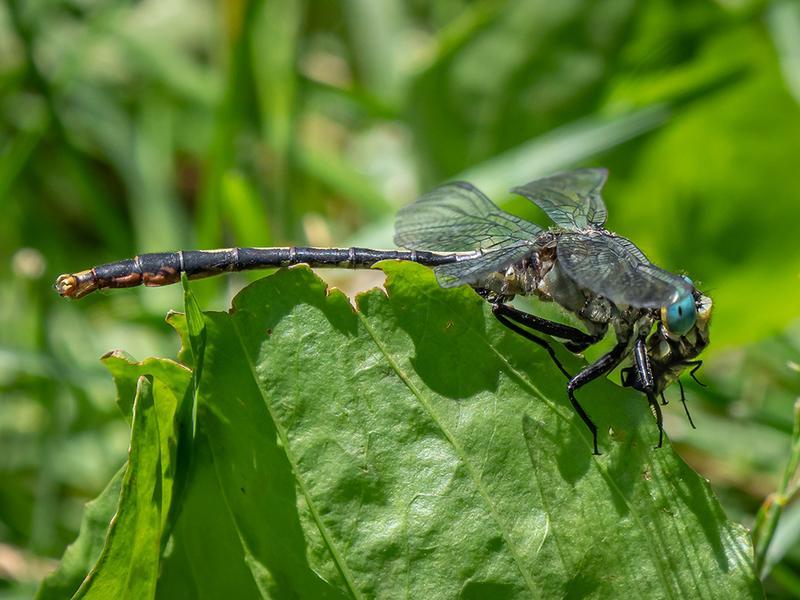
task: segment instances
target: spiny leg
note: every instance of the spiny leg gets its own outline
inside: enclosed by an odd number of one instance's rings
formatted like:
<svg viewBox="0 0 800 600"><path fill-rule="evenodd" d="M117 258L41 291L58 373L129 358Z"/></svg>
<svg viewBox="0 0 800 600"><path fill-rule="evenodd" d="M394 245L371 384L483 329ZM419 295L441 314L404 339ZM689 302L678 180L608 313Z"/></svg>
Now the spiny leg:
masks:
<svg viewBox="0 0 800 600"><path fill-rule="evenodd" d="M593 442L593 454L598 456L602 453L599 452L597 439L598 435L597 431L597 427L579 403L574 394L574 389L572 386L572 381L569 382L567 390L570 402L573 408L578 414L592 434Z"/></svg>
<svg viewBox="0 0 800 600"><path fill-rule="evenodd" d="M568 380L571 376L563 366L557 357L554 350L548 342L540 338L519 326L508 318L497 309L502 306L496 304L492 306L492 312L499 322L516 333L540 346L546 350L553 361Z"/></svg>
<svg viewBox="0 0 800 600"><path fill-rule="evenodd" d="M685 410L685 412L692 428L696 429L695 423L694 424L686 403L684 389L680 380L678 378L677 382L679 386L681 401Z"/></svg>
<svg viewBox="0 0 800 600"><path fill-rule="evenodd" d="M692 378L696 383L702 387L707 387L707 385L702 383L697 377L696 374L697 370L703 365L703 360L697 360L695 361L687 361L683 363L687 366L693 366L689 373Z"/></svg>
<svg viewBox="0 0 800 600"><path fill-rule="evenodd" d="M638 378L637 389L645 393L650 393L654 390L655 384L652 369L646 347L646 340L644 336L640 336L636 341L633 348L633 361L635 370Z"/></svg>
<svg viewBox="0 0 800 600"><path fill-rule="evenodd" d="M667 400L665 395L663 391L661 393L660 391L661 404L662 406L666 406L668 404L668 400Z"/></svg>
<svg viewBox="0 0 800 600"><path fill-rule="evenodd" d="M492 301L492 311L496 318L508 328L546 349L556 365L567 378L571 377L557 358L553 349L547 341L519 327L523 326L554 337L567 340L565 346L572 352L578 352L597 342L599 338L588 334L576 328L535 316L503 303L484 290L476 290L486 299Z"/></svg>
<svg viewBox="0 0 800 600"><path fill-rule="evenodd" d="M635 367L640 379L641 386L639 389L646 394L650 405L654 409L657 424L659 431L659 442L657 448L661 448L663 443L663 418L660 406L656 399L654 392L655 386L655 381L652 373L652 369L646 349L645 337L641 335L634 345L633 354ZM663 390L660 394L663 406L667 404Z"/></svg>
<svg viewBox="0 0 800 600"><path fill-rule="evenodd" d="M663 444L663 417L661 409L659 404L656 400L655 394L649 393L647 396L649 404L652 408L655 414L656 421L659 432L659 440L658 444L655 448L661 448Z"/></svg>
<svg viewBox="0 0 800 600"><path fill-rule="evenodd" d="M592 434L593 438L593 454L599 455L597 436L597 428L575 397L575 391L590 382L606 374L618 365L624 357L628 344L627 340L619 340L612 350L585 368L569 381L567 388L567 393L573 408L577 412Z"/></svg>

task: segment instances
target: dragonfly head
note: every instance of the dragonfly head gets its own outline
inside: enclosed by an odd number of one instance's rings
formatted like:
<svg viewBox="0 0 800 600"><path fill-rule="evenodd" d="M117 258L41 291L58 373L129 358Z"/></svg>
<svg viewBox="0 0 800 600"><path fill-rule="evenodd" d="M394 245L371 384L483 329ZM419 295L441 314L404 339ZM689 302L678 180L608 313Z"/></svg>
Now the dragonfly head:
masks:
<svg viewBox="0 0 800 600"><path fill-rule="evenodd" d="M711 312L711 299L696 290L692 281L689 277L683 276L684 281L689 284L690 288L680 293L675 301L668 305L662 307L660 311L661 321L667 335L676 340L686 335L701 321L700 326L705 328ZM705 312L700 314L701 310Z"/></svg>
<svg viewBox="0 0 800 600"><path fill-rule="evenodd" d="M709 344L709 327L713 304L711 298L693 288L690 298L692 303L683 303L684 312L689 305L692 317L691 326L679 336L670 326L669 320L664 317L665 309L662 309L662 320L656 329L647 339L646 350L653 374L655 393L659 393L680 376L687 366L695 364L695 359ZM622 370L622 385L645 392L634 367L627 367ZM682 299L665 308L668 309L686 300Z"/></svg>
<svg viewBox="0 0 800 600"><path fill-rule="evenodd" d="M709 342L709 328L713 304L711 298L694 288L690 298L691 302L684 304L684 311L688 305L691 316L691 326L680 335L670 326L669 320L664 320L647 341L648 353L657 380L657 389L662 390L671 382L678 378L689 361L694 361L699 354L706 348Z"/></svg>
<svg viewBox="0 0 800 600"><path fill-rule="evenodd" d="M695 324L697 319L697 312L695 299L692 293L682 295L677 301L661 308L661 321L669 333L676 337L680 337L686 335L692 328Z"/></svg>
<svg viewBox="0 0 800 600"><path fill-rule="evenodd" d="M662 321L657 330L647 342L651 349L650 356L663 363L677 364L683 361L692 359L702 352L709 343L709 327L713 304L711 298L695 289L689 298L691 302L680 301L673 304L668 308L673 308L676 304L683 303L684 319L687 312L691 314L691 325L685 330L676 327L669 320L669 310L667 310L667 320L663 319L664 310L662 309Z"/></svg>

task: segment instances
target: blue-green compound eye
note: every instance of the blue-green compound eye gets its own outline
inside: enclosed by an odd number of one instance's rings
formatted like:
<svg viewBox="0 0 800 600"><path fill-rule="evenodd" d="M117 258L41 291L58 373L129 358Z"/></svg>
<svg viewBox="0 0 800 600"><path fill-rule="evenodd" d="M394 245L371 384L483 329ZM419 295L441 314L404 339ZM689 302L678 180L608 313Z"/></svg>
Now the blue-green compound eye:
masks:
<svg viewBox="0 0 800 600"><path fill-rule="evenodd" d="M662 315L662 321L665 325L670 333L678 336L682 336L689 332L696 322L697 313L694 298L692 294L688 294L676 302L661 309Z"/></svg>

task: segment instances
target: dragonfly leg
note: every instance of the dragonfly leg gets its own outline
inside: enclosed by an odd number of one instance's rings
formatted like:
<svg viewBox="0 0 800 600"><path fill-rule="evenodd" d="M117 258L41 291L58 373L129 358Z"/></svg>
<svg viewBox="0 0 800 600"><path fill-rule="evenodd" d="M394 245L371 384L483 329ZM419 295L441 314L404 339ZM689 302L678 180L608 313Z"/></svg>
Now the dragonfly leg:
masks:
<svg viewBox="0 0 800 600"><path fill-rule="evenodd" d="M502 310L503 304L492 304L492 311L497 320L505 326L516 333L540 346L546 350L553 361L562 373L569 379L571 376L566 370L558 359L551 345L545 340L524 329L511 320Z"/></svg>
<svg viewBox="0 0 800 600"><path fill-rule="evenodd" d="M591 341L583 342L578 342L568 341L564 343L565 348L569 351L574 354L580 354L592 345L599 341L600 337L592 337Z"/></svg>
<svg viewBox="0 0 800 600"><path fill-rule="evenodd" d="M567 388L568 396L573 408L578 414L589 429L593 437L593 454L599 455L597 439L597 428L575 397L575 391L590 382L606 374L618 365L625 356L628 345L628 340L620 340L609 352L585 368L569 381Z"/></svg>
<svg viewBox="0 0 800 600"><path fill-rule="evenodd" d="M524 312L506 304L497 302L492 304L495 314L501 314L521 325L556 338L567 340L565 347L573 353L584 350L589 346L597 342L600 338L593 336L573 327L549 320Z"/></svg>
<svg viewBox="0 0 800 600"><path fill-rule="evenodd" d="M655 395L651 393L648 393L647 396L649 404L654 412L659 432L659 439L658 444L655 448L661 448L663 444L663 417L660 405L657 401Z"/></svg>
<svg viewBox="0 0 800 600"><path fill-rule="evenodd" d="M655 385L652 368L647 351L645 337L639 337L634 344L633 353L633 361L635 370L637 377L635 388L647 394L654 392Z"/></svg>
<svg viewBox="0 0 800 600"><path fill-rule="evenodd" d="M690 375L695 382L702 387L708 387L698 379L696 375L697 370L703 365L703 360L695 360L693 361L685 361L683 364L687 366L690 366L694 367L690 370Z"/></svg>
<svg viewBox="0 0 800 600"><path fill-rule="evenodd" d="M684 389L679 378L677 381L679 388L681 397L681 401L685 410L686 415L690 424L693 429L697 429L696 428L695 424L694 424L686 403Z"/></svg>
<svg viewBox="0 0 800 600"><path fill-rule="evenodd" d="M636 341L633 350L633 360L638 378L637 385L634 387L647 395L648 401L654 412L659 432L659 440L657 448L661 448L663 443L663 418L660 406L655 397L655 383L652 371L652 367L647 352L645 337L641 336ZM664 405L668 404L662 391L660 395Z"/></svg>

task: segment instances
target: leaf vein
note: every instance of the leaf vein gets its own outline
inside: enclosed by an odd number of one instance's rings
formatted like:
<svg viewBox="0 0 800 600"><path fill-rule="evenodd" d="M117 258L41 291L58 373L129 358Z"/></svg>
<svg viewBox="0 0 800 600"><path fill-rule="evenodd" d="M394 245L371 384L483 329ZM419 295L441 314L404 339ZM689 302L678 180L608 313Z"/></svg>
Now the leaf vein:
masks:
<svg viewBox="0 0 800 600"><path fill-rule="evenodd" d="M352 596L358 598L362 597L355 583L353 575L348 568L345 560L334 543L331 533L325 525L323 521L318 507L308 488L299 468L297 460L291 449L288 433L276 415L265 391L262 387L257 375L253 362L247 351L237 320L233 317L231 321L243 354L245 356L250 373L275 426L287 457L296 476L297 483L305 499L310 512L333 559L344 579Z"/></svg>

